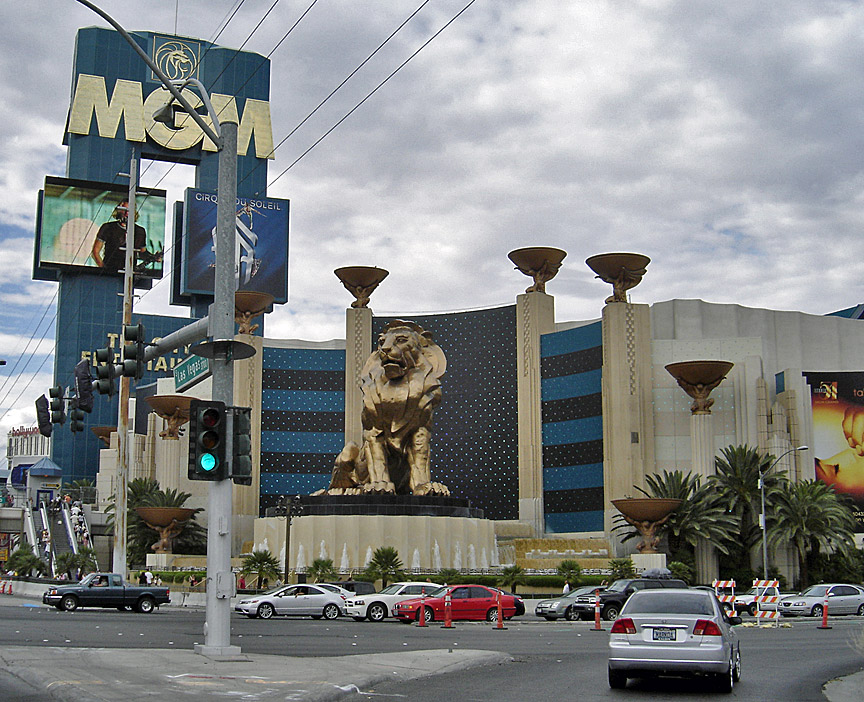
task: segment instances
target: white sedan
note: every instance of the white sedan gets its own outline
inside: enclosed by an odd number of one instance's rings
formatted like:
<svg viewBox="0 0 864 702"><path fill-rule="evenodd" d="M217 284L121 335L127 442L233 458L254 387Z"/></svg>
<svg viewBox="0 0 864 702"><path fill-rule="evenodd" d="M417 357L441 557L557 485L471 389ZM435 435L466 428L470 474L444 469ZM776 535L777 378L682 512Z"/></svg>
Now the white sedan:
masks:
<svg viewBox="0 0 864 702"><path fill-rule="evenodd" d="M779 610L783 616L806 616L823 617L824 604L827 598L829 615L856 614L864 617L864 588L856 585L844 584L829 584L812 585L799 594L783 597L780 603Z"/></svg>
<svg viewBox="0 0 864 702"><path fill-rule="evenodd" d="M393 609L402 600L418 598L424 593L428 595L442 586L435 583L427 582L397 582L386 587L378 593L357 596L349 598L345 604L346 615L352 617L358 622L368 618L372 622L379 622L392 615Z"/></svg>

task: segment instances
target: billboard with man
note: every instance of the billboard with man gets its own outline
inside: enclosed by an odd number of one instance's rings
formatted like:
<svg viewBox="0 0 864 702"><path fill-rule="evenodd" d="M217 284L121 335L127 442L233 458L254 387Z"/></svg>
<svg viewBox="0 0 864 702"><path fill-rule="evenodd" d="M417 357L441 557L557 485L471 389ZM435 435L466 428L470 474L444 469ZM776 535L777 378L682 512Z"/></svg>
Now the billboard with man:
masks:
<svg viewBox="0 0 864 702"><path fill-rule="evenodd" d="M118 184L109 184L46 176L44 190L40 192L35 267L98 269L111 274L122 275L125 261L125 242L128 213L128 188ZM166 207L166 191L149 188L139 188L136 197L135 230L135 273L139 276L161 279L164 244Z"/></svg>

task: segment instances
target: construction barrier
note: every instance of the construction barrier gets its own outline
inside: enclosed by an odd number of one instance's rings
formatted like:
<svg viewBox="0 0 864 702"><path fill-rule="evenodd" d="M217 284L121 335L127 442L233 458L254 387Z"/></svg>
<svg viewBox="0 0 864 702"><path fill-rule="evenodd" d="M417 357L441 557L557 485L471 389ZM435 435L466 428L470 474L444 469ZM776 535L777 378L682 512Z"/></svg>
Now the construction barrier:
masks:
<svg viewBox="0 0 864 702"><path fill-rule="evenodd" d="M734 589L736 585L735 580L714 580L712 583L715 593L715 595L720 602L729 604L731 610L734 611L735 607L735 596ZM731 594L723 594L719 591L727 588L731 589Z"/></svg>
<svg viewBox="0 0 864 702"><path fill-rule="evenodd" d="M604 631L601 625L601 619L600 615L601 611L600 595L600 591L598 588L595 592L595 622L594 627L589 631Z"/></svg>
<svg viewBox="0 0 864 702"><path fill-rule="evenodd" d="M452 622L452 609L451 596L449 590L445 596L445 600L444 623L442 628L454 628Z"/></svg>
<svg viewBox="0 0 864 702"><path fill-rule="evenodd" d="M13 593L12 591L13 581L9 580L2 580L0 583L0 594L5 594L12 595Z"/></svg>
<svg viewBox="0 0 864 702"><path fill-rule="evenodd" d="M780 616L779 607L779 603L780 597L776 595L758 595L753 599L757 605L756 618L760 620L779 620ZM753 588L779 588L779 580L753 580ZM767 609L764 605L773 604L774 609Z"/></svg>

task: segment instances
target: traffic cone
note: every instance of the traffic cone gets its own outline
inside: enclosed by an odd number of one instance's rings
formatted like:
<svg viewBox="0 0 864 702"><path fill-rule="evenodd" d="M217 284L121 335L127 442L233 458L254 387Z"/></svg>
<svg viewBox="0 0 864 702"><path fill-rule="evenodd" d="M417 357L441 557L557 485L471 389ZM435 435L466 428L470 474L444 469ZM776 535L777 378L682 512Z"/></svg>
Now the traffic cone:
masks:
<svg viewBox="0 0 864 702"><path fill-rule="evenodd" d="M501 599L501 592L496 590L497 594L496 600L497 612L497 618L495 630L505 630L508 628L503 625L503 615Z"/></svg>
<svg viewBox="0 0 864 702"><path fill-rule="evenodd" d="M832 627L828 625L828 595L826 589L826 592L823 604L822 620L821 625L816 628L820 629L832 629Z"/></svg>
<svg viewBox="0 0 864 702"><path fill-rule="evenodd" d="M601 611L600 605L599 588L595 592L595 622L594 627L589 631L604 631L601 625L600 613Z"/></svg>
<svg viewBox="0 0 864 702"><path fill-rule="evenodd" d="M454 628L452 622L452 610L451 599L449 591L445 596L444 625L440 628Z"/></svg>
<svg viewBox="0 0 864 702"><path fill-rule="evenodd" d="M418 626L422 627L426 627L425 616L425 588L421 592L421 603L420 607L418 611Z"/></svg>

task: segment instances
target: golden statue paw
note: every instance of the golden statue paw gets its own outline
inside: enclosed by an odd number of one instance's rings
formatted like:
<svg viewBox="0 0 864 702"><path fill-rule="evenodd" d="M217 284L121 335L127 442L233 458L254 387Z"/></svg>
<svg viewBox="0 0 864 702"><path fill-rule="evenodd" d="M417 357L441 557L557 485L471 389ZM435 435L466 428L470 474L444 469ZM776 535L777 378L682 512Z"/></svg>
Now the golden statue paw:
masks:
<svg viewBox="0 0 864 702"><path fill-rule="evenodd" d="M395 494L395 486L392 482L386 481L375 481L364 485L364 491L368 493L378 493Z"/></svg>
<svg viewBox="0 0 864 702"><path fill-rule="evenodd" d="M450 491L446 486L437 482L429 482L418 486L412 490L412 494L418 495L450 496Z"/></svg>

